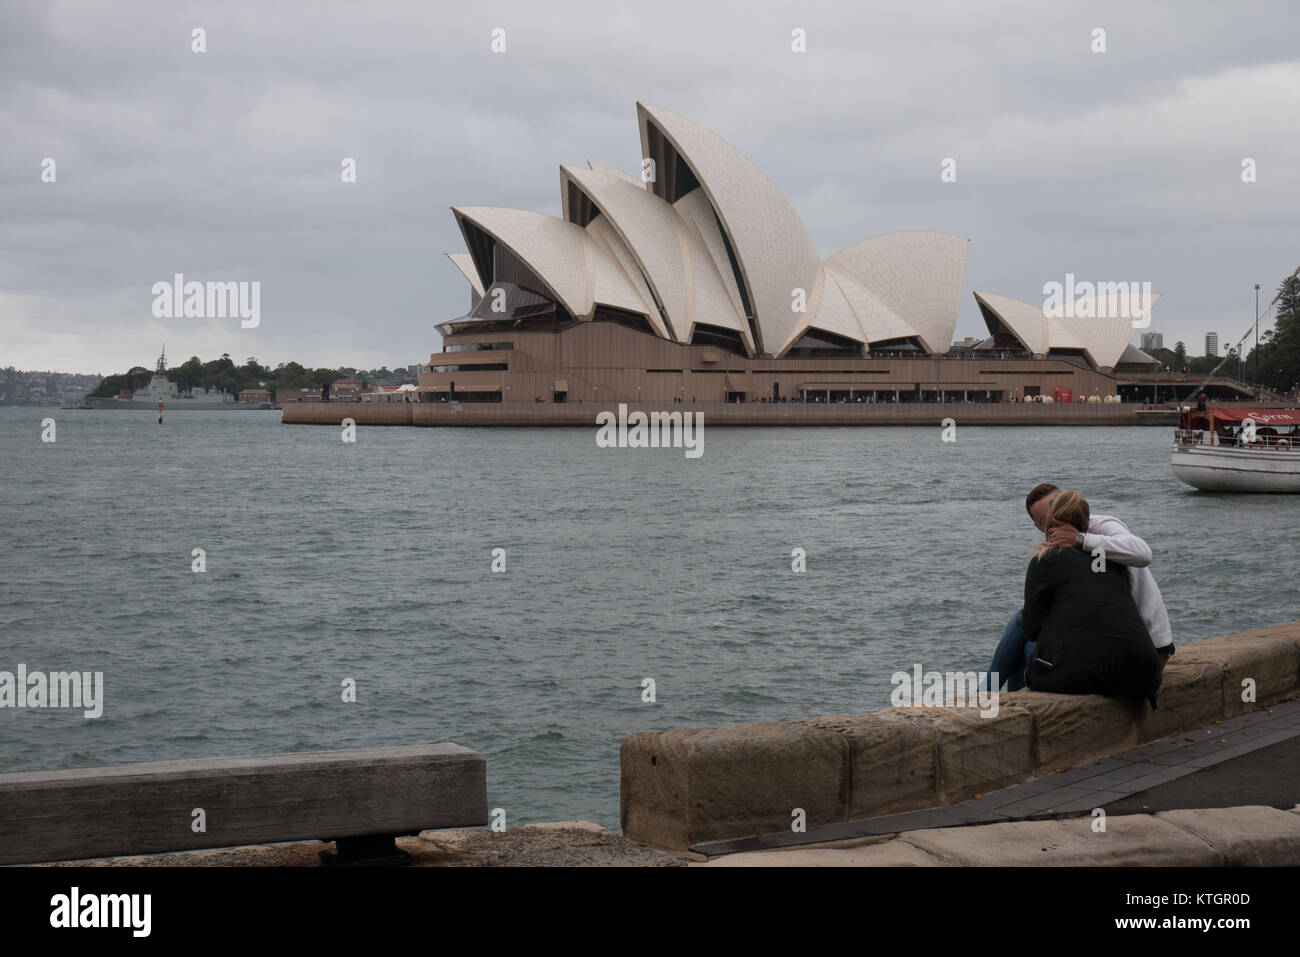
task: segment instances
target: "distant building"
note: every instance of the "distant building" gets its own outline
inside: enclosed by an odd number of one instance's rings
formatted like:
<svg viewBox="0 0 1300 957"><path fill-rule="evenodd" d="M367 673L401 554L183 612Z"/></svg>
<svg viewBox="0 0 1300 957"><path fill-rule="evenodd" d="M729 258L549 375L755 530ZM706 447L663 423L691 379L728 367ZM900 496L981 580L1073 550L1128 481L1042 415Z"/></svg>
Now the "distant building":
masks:
<svg viewBox="0 0 1300 957"><path fill-rule="evenodd" d="M1154 349L1163 349L1163 336L1161 333L1150 332L1141 334L1141 348L1143 352L1148 352Z"/></svg>
<svg viewBox="0 0 1300 957"><path fill-rule="evenodd" d="M322 392L320 388L309 389L305 388L299 389L276 389L276 402L282 405L288 402L304 402L313 401L318 402L322 400Z"/></svg>
<svg viewBox="0 0 1300 957"><path fill-rule="evenodd" d="M1155 362L1129 345L1135 329L1126 296L1117 316L1086 297L1060 315L1048 314L1046 305L975 291L988 338L962 342L971 358L931 361L950 352L965 279L968 239L934 231L900 231L860 241L824 258L791 204L757 166L718 135L681 115L638 102L642 168L638 176L596 162L560 168L561 216L484 205L452 207L466 250L447 254L470 286L470 311L437 324L442 343L419 373L419 399L431 402L708 402L1001 401L1068 387L1073 395L1115 395L1123 376L1145 374Z"/></svg>
<svg viewBox="0 0 1300 957"><path fill-rule="evenodd" d="M362 381L352 378L346 378L333 381L330 386L330 395L332 399L351 400L360 398L363 386Z"/></svg>
<svg viewBox="0 0 1300 957"><path fill-rule="evenodd" d="M1208 332L1205 337L1205 356L1218 356L1218 337L1216 332Z"/></svg>
<svg viewBox="0 0 1300 957"><path fill-rule="evenodd" d="M271 394L269 390L263 389L245 389L238 393L238 401L242 403L256 403L269 402L271 398Z"/></svg>
<svg viewBox="0 0 1300 957"><path fill-rule="evenodd" d="M407 383L402 385L383 385L374 391L361 394L361 402L403 402L418 401L418 391L416 385Z"/></svg>

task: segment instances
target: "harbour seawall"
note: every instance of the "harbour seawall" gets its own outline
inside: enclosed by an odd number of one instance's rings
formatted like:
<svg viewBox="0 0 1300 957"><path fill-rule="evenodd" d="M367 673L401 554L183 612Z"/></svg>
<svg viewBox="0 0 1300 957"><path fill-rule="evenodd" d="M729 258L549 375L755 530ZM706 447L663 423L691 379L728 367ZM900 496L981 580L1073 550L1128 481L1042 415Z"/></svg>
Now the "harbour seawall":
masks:
<svg viewBox="0 0 1300 957"><path fill-rule="evenodd" d="M397 841L418 866L671 866L711 859L712 864L873 866L1034 865L1294 866L1300 859L1300 804L1290 812L1259 802L1181 804L1160 813L1117 812L1109 817L1106 840L1098 840L1092 817L1015 821L958 826L893 817L870 838L816 841L784 850L744 852L700 843L762 835L790 837L790 808L806 810L808 828L848 819L860 821L898 810L940 806L1040 776L1030 787L1052 788L1052 773L1173 736L1155 764L1138 763L1143 782L1107 785L1150 796L1172 770L1179 750L1217 726L1232 740L1213 742L1224 754L1205 753L1205 741L1185 750L1200 767L1261 744L1247 739L1244 721L1267 738L1294 738L1279 703L1300 697L1300 620L1183 645L1168 663L1156 711L1135 711L1104 697L1017 692L1000 696L998 717L980 720L975 708L893 708L871 714L633 734L621 746L621 835L584 821L520 825L499 833L485 828L426 831ZM320 866L317 843L298 842L42 864L38 866ZM1257 766L1255 774L1277 775L1276 759ZM1245 679L1254 682L1255 701L1242 701ZM1250 798L1249 784L1229 784ZM1213 786L1206 783L1197 797L1210 797ZM1107 791L1089 795L1106 804Z"/></svg>
<svg viewBox="0 0 1300 957"><path fill-rule="evenodd" d="M707 426L791 426L938 425L943 418L952 418L958 425L1129 426L1141 424L1174 425L1178 413L1163 411L1148 412L1136 404L940 403L869 404L665 403L627 403L629 412L702 412ZM339 425L344 418L351 418L359 425L472 426L594 426L598 411L617 412L619 403L387 403L311 402L285 404L281 421L286 424Z"/></svg>
<svg viewBox="0 0 1300 957"><path fill-rule="evenodd" d="M1300 696L1300 620L1180 646L1166 665L1156 710L1097 695L1064 695L1025 691L1000 694L997 715L984 717L978 707L896 707L865 715L828 715L797 720L636 733L623 740L620 752L620 822L624 836L648 845L680 851L699 844L790 831L794 810L803 809L808 828L906 811L950 805L1051 772L1112 755L1168 735L1185 732Z"/></svg>

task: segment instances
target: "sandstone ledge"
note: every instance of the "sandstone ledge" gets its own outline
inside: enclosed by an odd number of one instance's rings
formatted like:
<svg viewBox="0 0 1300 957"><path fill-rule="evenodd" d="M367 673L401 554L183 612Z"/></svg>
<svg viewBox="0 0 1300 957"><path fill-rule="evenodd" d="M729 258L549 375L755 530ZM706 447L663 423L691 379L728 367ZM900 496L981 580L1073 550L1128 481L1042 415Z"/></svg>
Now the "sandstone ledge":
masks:
<svg viewBox="0 0 1300 957"><path fill-rule="evenodd" d="M795 808L803 808L807 828L896 812L951 804L1046 773L1122 752L1140 743L1203 726L1300 695L1300 620L1181 646L1166 667L1156 712L1099 696L1058 695L1024 691L1000 695L998 716L984 719L976 708L890 708L873 714L822 716L802 720L637 733L626 738L621 745L620 821L624 835L644 844L682 851L700 843L788 831ZM1254 682L1255 701L1243 701L1243 681Z"/></svg>

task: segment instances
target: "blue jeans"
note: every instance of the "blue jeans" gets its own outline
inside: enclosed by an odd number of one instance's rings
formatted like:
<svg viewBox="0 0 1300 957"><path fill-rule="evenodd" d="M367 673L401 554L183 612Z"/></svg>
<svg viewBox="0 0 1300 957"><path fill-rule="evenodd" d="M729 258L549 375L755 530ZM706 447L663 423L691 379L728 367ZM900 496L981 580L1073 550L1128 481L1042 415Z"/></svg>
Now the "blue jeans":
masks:
<svg viewBox="0 0 1300 957"><path fill-rule="evenodd" d="M1036 648L1036 642L1026 642L1022 628L1022 610L1017 610L1008 623L997 646L988 673L997 673L1000 684L1005 682L1008 693L1025 688L1024 672L1027 662L1031 659ZM990 677L987 673L981 680L981 688L989 689Z"/></svg>

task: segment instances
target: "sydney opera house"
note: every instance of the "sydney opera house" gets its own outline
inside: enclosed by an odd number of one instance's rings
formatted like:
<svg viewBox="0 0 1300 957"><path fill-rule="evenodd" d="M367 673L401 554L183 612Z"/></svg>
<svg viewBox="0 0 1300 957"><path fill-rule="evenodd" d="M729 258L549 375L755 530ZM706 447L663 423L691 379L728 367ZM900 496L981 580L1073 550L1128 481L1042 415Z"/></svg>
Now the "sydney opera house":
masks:
<svg viewBox="0 0 1300 957"><path fill-rule="evenodd" d="M1074 395L1115 395L1123 373L1159 365L1128 344L1135 330L1129 319L1059 318L1034 305L991 294L974 293L990 335L958 360L948 360L965 280L968 239L939 231L898 232L862 240L822 259L804 223L778 188L757 166L715 133L675 113L637 103L643 169L636 176L597 162L559 168L563 217L488 205L452 207L467 251L447 254L472 288L468 314L438 324L444 343L419 375L420 400L468 402L577 402L582 401L713 402L1010 400L1067 389Z"/></svg>

